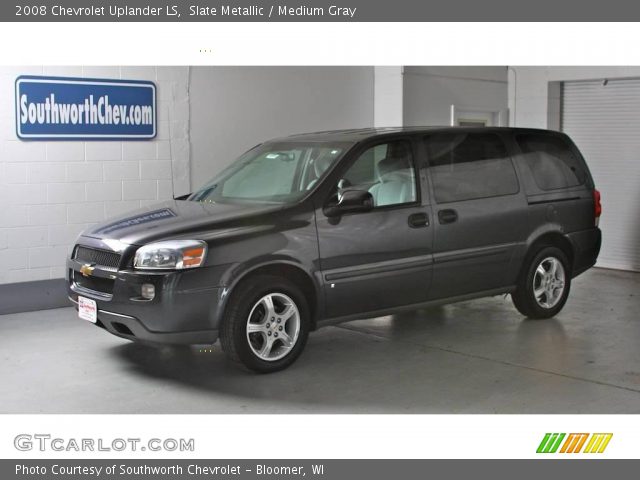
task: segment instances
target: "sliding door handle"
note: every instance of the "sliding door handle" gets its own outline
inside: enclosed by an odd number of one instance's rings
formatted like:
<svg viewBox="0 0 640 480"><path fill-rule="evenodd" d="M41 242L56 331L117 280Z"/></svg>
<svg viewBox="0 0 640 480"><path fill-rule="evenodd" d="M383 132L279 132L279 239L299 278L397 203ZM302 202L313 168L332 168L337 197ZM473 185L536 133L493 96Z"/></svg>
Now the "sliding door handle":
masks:
<svg viewBox="0 0 640 480"><path fill-rule="evenodd" d="M438 217L440 225L441 224L448 224L456 222L458 218L458 215L456 211L452 209L447 209L443 210L438 211Z"/></svg>

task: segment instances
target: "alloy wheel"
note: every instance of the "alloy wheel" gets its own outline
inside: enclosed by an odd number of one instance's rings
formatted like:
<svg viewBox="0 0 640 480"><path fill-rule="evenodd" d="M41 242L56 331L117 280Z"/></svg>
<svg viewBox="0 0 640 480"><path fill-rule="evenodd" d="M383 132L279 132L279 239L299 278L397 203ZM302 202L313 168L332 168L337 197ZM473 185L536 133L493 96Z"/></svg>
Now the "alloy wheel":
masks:
<svg viewBox="0 0 640 480"><path fill-rule="evenodd" d="M294 301L287 295L280 293L270 293L258 300L251 310L247 320L246 329L246 336L250 347L254 354L262 360L272 362L284 357L295 347L300 331L300 313Z"/></svg>
<svg viewBox="0 0 640 480"><path fill-rule="evenodd" d="M566 283L565 270L561 261L554 257L545 257L538 265L535 272L533 280L533 291L534 297L538 305L546 309L552 308L559 302L563 295Z"/></svg>

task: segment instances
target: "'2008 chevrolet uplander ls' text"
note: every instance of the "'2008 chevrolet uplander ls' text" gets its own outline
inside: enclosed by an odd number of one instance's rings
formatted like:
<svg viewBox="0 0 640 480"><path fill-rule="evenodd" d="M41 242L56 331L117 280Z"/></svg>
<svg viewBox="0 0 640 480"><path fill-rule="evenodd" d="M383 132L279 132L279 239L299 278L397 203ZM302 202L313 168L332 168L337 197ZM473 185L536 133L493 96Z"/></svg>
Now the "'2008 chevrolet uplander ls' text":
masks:
<svg viewBox="0 0 640 480"><path fill-rule="evenodd" d="M82 317L115 335L137 341L176 344L211 344L219 338L226 355L255 371L268 372L286 368L301 354L310 331L327 324L487 296L510 293L517 310L527 317L540 319L554 316L565 306L572 278L594 265L600 249L600 197L582 155L566 134L531 129L436 127L428 128L362 129L304 134L273 140L252 148L195 193L121 216L83 231L67 263L69 294Z"/></svg>

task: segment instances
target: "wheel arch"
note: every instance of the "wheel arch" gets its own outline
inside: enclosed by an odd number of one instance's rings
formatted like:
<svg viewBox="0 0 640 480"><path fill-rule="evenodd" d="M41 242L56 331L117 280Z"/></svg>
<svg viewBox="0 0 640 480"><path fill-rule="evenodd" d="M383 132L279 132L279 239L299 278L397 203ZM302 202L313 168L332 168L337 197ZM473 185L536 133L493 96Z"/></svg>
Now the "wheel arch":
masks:
<svg viewBox="0 0 640 480"><path fill-rule="evenodd" d="M519 276L524 273L532 259L537 253L541 249L548 246L552 246L561 249L566 256L569 262L569 266L573 272L574 261L575 257L575 248L571 241L559 230L547 230L549 231L539 232L537 235L530 237L522 266L519 273Z"/></svg>
<svg viewBox="0 0 640 480"><path fill-rule="evenodd" d="M240 284L249 279L258 275L272 275L282 277L291 281L301 289L307 300L311 315L312 330L316 328L318 315L321 307L321 289L314 280L312 275L299 264L288 260L280 259L252 266L236 275L224 290L217 312L217 325L219 325L223 318L230 299Z"/></svg>

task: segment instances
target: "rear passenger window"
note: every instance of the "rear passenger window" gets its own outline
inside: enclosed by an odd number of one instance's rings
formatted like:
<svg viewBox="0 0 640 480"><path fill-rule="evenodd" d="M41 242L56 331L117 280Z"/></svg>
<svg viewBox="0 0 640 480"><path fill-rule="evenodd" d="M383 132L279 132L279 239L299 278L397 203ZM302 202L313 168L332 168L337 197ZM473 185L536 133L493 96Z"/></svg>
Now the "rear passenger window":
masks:
<svg viewBox="0 0 640 480"><path fill-rule="evenodd" d="M436 202L443 203L513 194L519 191L518 180L511 160L502 141L497 135L491 134L461 133L434 134L425 139L425 143Z"/></svg>
<svg viewBox="0 0 640 480"><path fill-rule="evenodd" d="M523 153L523 158L531 170L535 181L539 188L546 190L552 190L581 185L585 182L586 175L581 161L571 145L560 137L536 134L522 134L515 137Z"/></svg>

